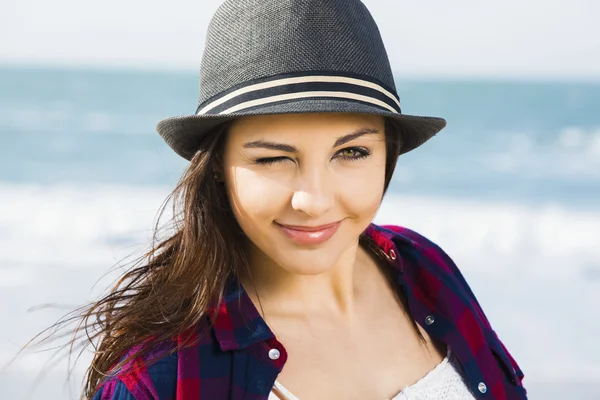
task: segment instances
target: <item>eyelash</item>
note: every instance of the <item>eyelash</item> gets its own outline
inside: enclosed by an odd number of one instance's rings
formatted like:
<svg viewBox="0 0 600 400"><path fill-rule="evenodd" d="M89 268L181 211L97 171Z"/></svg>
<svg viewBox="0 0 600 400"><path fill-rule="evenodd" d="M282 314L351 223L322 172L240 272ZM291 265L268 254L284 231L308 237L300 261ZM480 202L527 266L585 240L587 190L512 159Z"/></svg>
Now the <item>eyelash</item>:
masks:
<svg viewBox="0 0 600 400"><path fill-rule="evenodd" d="M350 147L339 150L336 154L336 156L343 152L350 151L354 151L358 155L349 157L345 156L340 156L343 160L348 161L356 161L367 157L371 155L371 152L367 148L361 147ZM257 164L264 165L271 165L280 162L282 162L289 159L289 157L273 157L269 158L260 158L255 161Z"/></svg>

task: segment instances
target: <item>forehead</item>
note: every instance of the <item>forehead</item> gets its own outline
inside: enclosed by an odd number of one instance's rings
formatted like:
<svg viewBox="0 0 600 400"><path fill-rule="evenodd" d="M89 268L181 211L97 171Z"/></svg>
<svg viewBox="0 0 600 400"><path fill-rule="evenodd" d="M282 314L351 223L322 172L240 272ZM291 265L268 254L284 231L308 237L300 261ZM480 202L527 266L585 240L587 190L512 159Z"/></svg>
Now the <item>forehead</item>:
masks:
<svg viewBox="0 0 600 400"><path fill-rule="evenodd" d="M274 139L297 140L306 139L313 140L317 138L330 139L334 140L341 136L349 134L361 129L367 128L379 130L381 136L384 136L384 118L376 115L341 113L316 113L312 114L287 114L252 116L242 117L233 122L229 130L229 140L234 142L258 139Z"/></svg>

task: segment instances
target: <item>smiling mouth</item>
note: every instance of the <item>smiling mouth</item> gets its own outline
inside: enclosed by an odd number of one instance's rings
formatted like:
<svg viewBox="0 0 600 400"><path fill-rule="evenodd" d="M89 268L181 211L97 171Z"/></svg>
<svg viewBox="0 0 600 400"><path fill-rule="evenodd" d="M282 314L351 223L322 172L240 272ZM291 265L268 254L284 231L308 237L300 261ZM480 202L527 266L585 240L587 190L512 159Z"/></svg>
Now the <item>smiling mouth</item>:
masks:
<svg viewBox="0 0 600 400"><path fill-rule="evenodd" d="M286 236L298 245L316 245L324 243L334 235L338 229L342 221L337 221L337 222L325 225L317 226L306 226L288 225L277 223L276 224Z"/></svg>

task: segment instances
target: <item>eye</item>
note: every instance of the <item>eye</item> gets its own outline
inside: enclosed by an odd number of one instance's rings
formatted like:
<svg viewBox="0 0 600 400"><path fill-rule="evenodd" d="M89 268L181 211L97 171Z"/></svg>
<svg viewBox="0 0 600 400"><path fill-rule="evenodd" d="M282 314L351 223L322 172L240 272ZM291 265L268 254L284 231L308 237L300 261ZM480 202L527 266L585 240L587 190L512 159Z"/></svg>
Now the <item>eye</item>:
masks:
<svg viewBox="0 0 600 400"><path fill-rule="evenodd" d="M371 154L369 150L363 147L350 147L341 150L335 155L345 160L356 160L361 159L367 157Z"/></svg>
<svg viewBox="0 0 600 400"><path fill-rule="evenodd" d="M277 163L285 162L291 160L287 157L270 157L268 158L260 158L256 160L255 161L256 164L265 165L271 165Z"/></svg>

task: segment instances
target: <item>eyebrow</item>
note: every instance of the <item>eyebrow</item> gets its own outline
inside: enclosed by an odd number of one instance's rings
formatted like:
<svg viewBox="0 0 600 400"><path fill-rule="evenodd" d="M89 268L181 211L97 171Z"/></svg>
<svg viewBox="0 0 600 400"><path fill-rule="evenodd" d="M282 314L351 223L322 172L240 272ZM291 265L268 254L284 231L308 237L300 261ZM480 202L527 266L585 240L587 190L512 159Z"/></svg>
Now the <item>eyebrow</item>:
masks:
<svg viewBox="0 0 600 400"><path fill-rule="evenodd" d="M257 141L248 142L244 144L243 148L263 148L280 151L292 153L298 152L298 149L294 146L286 144L262 140L255 140ZM337 147L347 143L362 136L369 134L376 134L380 132L380 129L370 128L363 128L352 133L339 137L335 142L333 147Z"/></svg>

